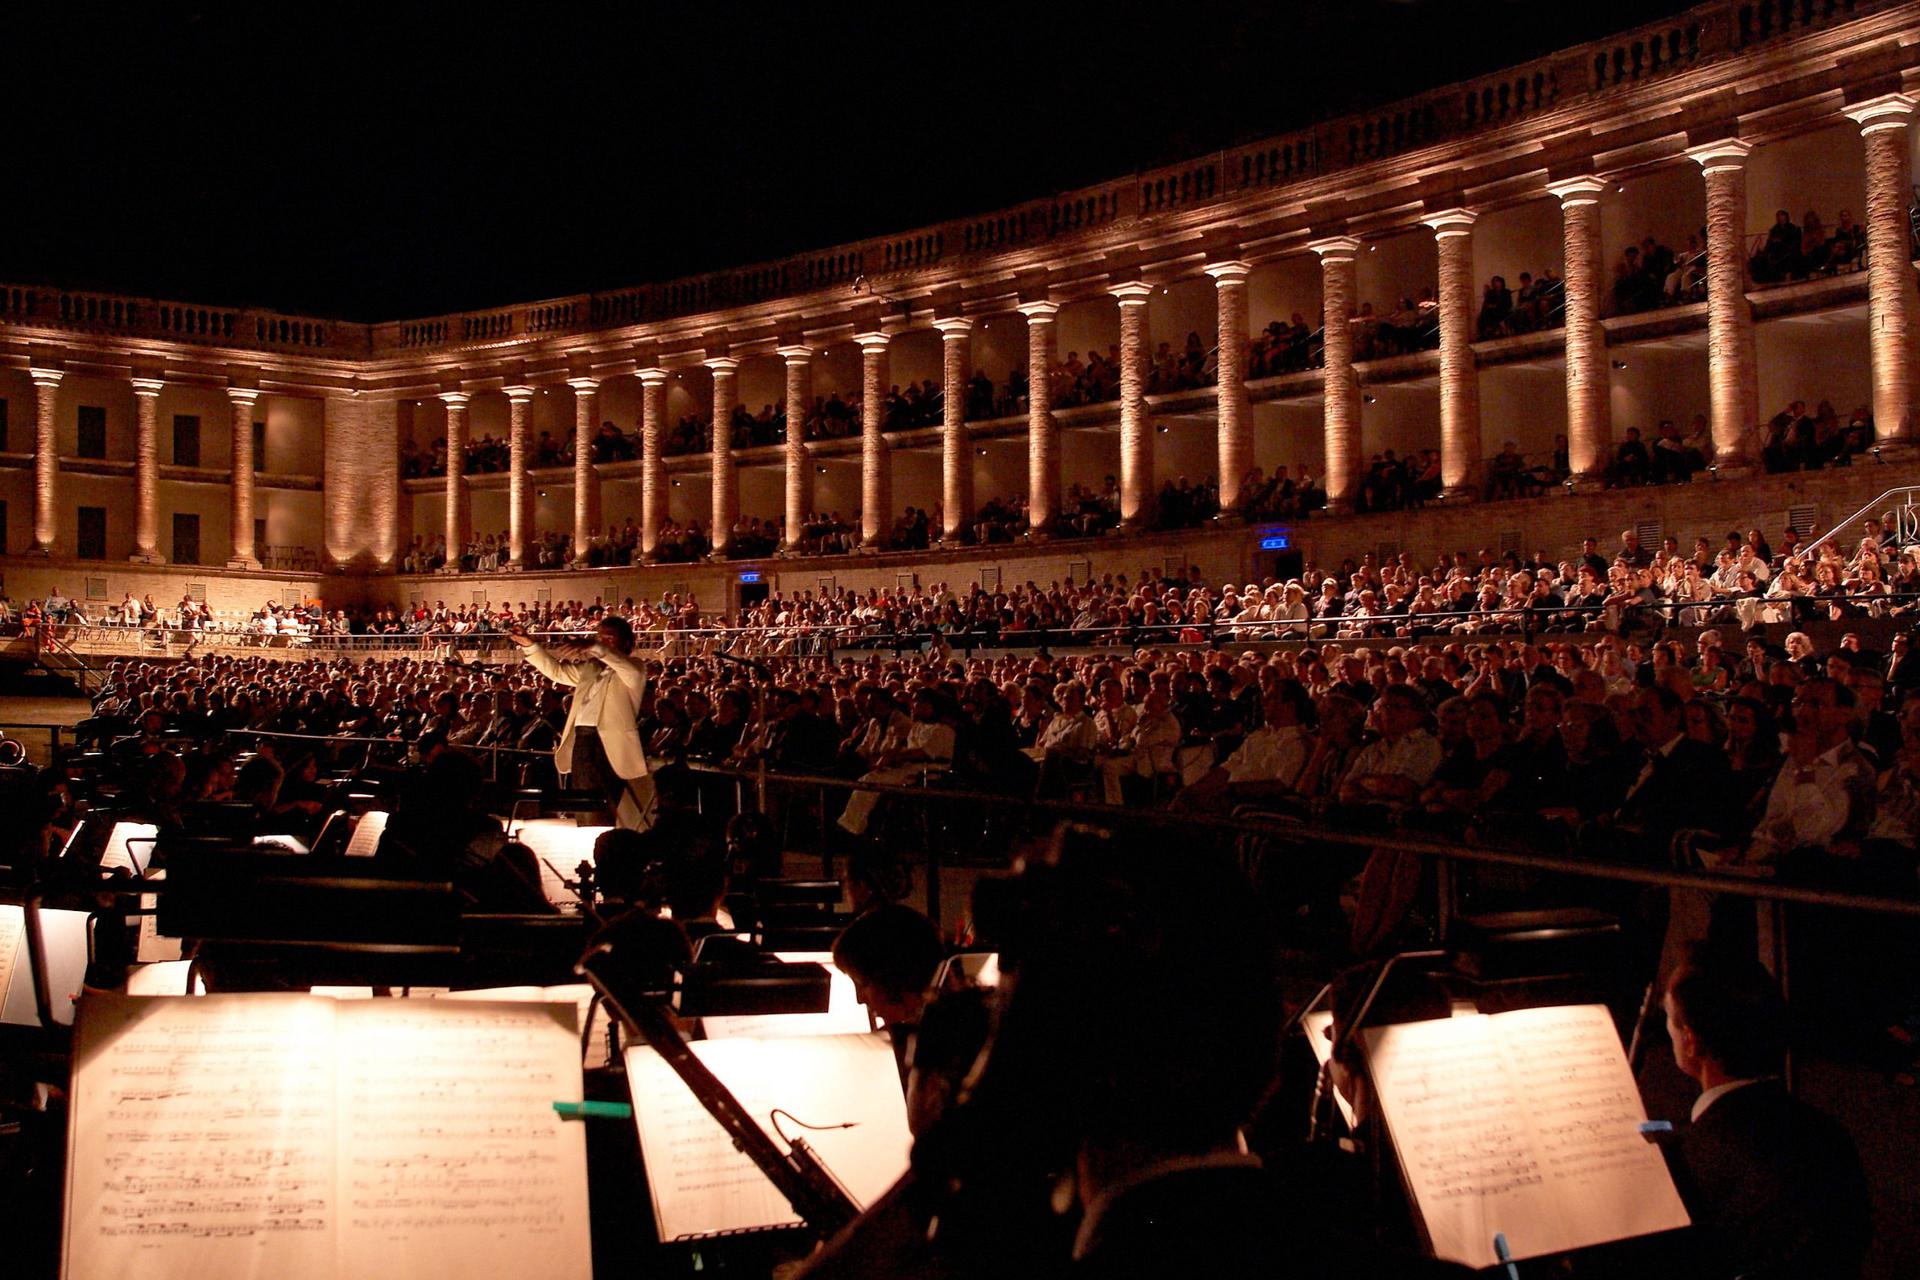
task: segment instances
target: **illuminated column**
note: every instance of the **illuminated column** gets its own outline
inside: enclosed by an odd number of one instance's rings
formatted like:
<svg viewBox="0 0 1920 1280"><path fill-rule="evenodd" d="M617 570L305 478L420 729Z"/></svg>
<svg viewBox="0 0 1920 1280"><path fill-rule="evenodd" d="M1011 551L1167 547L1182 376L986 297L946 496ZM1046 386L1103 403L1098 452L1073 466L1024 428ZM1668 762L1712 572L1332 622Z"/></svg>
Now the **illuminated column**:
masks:
<svg viewBox="0 0 1920 1280"><path fill-rule="evenodd" d="M666 511L667 493L662 451L668 375L662 368L648 368L637 371L642 387L642 511L641 548L643 563L655 563L660 528Z"/></svg>
<svg viewBox="0 0 1920 1280"><path fill-rule="evenodd" d="M971 318L948 318L934 321L943 338L943 397L944 423L942 441L943 541L951 545L964 541L974 515L973 482L973 462L965 416L970 364Z"/></svg>
<svg viewBox="0 0 1920 1280"><path fill-rule="evenodd" d="M1600 196L1606 184L1598 177L1586 176L1549 184L1547 190L1561 200L1563 219L1564 350L1567 406L1567 432L1571 477L1577 487L1597 487L1603 483L1611 449L1610 410L1610 369L1599 311L1602 291Z"/></svg>
<svg viewBox="0 0 1920 1280"><path fill-rule="evenodd" d="M1688 155L1702 166L1705 185L1709 374L1714 461L1721 474L1737 475L1752 465L1751 440L1759 419L1753 316L1747 296L1748 266L1746 248L1747 203L1744 165L1753 145L1735 138L1690 149Z"/></svg>
<svg viewBox="0 0 1920 1280"><path fill-rule="evenodd" d="M530 405L535 389L527 386L511 386L504 389L509 401L509 489L508 570L517 571L525 569L528 540L534 533L534 491L529 475L531 447Z"/></svg>
<svg viewBox="0 0 1920 1280"><path fill-rule="evenodd" d="M1345 514L1355 509L1361 472L1360 404L1353 364L1351 321L1357 289L1355 258L1361 242L1353 237L1338 236L1312 242L1309 246L1321 259L1323 300L1323 397L1324 479L1328 514Z"/></svg>
<svg viewBox="0 0 1920 1280"><path fill-rule="evenodd" d="M862 549L885 550L891 526L891 457L883 432L888 384L888 352L889 336L883 333L866 333L855 338L862 350L863 389L862 394Z"/></svg>
<svg viewBox="0 0 1920 1280"><path fill-rule="evenodd" d="M567 383L575 392L574 561L574 568L587 568L589 543L600 516L599 478L593 462L593 443L598 425L595 420L597 379L572 377Z"/></svg>
<svg viewBox="0 0 1920 1280"><path fill-rule="evenodd" d="M1021 304L1017 309L1026 317L1028 337L1027 377L1029 405L1028 459L1029 463L1029 538L1046 539L1060 506L1061 480L1058 429L1050 410L1050 378L1055 362L1055 319L1059 310L1057 303L1042 301Z"/></svg>
<svg viewBox="0 0 1920 1280"><path fill-rule="evenodd" d="M716 357L703 361L712 373L713 419L711 449L711 559L727 559L737 514L739 498L738 483L731 443L731 415L735 400L738 360L730 357Z"/></svg>
<svg viewBox="0 0 1920 1280"><path fill-rule="evenodd" d="M257 569L261 566L256 554L254 531L255 485L253 437L253 410L260 393L253 389L229 387L227 393L232 405L232 433L231 459L232 479L230 512L231 554L226 567L237 569Z"/></svg>
<svg viewBox="0 0 1920 1280"><path fill-rule="evenodd" d="M458 572L462 555L470 536L470 502L465 467L468 439L468 410L470 395L463 392L448 392L439 395L445 406L446 473L444 479L444 504L445 572Z"/></svg>
<svg viewBox="0 0 1920 1280"><path fill-rule="evenodd" d="M1909 148L1909 126L1917 101L1905 94L1888 94L1851 107L1845 113L1860 126L1865 145L1867 259L1868 263L1874 425L1877 442L1911 445L1914 435L1913 375L1917 321L1916 294L1909 247L1909 205L1911 198Z"/></svg>
<svg viewBox="0 0 1920 1280"><path fill-rule="evenodd" d="M164 383L160 379L135 377L132 382L137 414L136 465L136 502L134 548L129 560L139 563L161 563L164 559L158 551L158 505L157 492L159 469L157 401Z"/></svg>
<svg viewBox="0 0 1920 1280"><path fill-rule="evenodd" d="M1154 516L1154 474L1153 433L1145 399L1147 352L1147 303L1153 289L1143 282L1127 282L1108 290L1119 301L1121 364L1120 393L1121 515L1123 530L1133 531L1152 526Z"/></svg>
<svg viewBox="0 0 1920 1280"><path fill-rule="evenodd" d="M1437 234L1442 493L1451 500L1468 500L1476 494L1474 473L1480 462L1481 450L1477 365L1471 347L1475 300L1472 252L1472 227L1479 214L1461 207L1436 213L1423 221Z"/></svg>
<svg viewBox="0 0 1920 1280"><path fill-rule="evenodd" d="M1241 482L1253 463L1253 453L1246 381L1249 324L1247 279L1252 268L1243 261L1210 263L1204 271L1216 281L1217 401L1217 434L1219 503L1222 513L1235 512L1241 499Z"/></svg>
<svg viewBox="0 0 1920 1280"><path fill-rule="evenodd" d="M783 553L799 554L804 522L812 504L812 473L810 457L805 438L805 421L811 399L810 376L811 348L802 345L781 347L778 352L785 361L786 431L784 449L784 508Z"/></svg>
<svg viewBox="0 0 1920 1280"><path fill-rule="evenodd" d="M55 548L58 530L58 466L56 418L58 389L64 376L62 371L36 368L29 371L36 391L36 436L34 477L35 499L33 553L50 556Z"/></svg>

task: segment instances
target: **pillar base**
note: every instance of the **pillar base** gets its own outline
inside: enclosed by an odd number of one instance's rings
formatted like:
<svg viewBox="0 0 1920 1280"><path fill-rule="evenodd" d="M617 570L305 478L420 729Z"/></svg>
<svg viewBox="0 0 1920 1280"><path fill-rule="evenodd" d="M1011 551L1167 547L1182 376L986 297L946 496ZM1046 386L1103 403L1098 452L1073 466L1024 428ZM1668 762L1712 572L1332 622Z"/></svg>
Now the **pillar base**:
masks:
<svg viewBox="0 0 1920 1280"><path fill-rule="evenodd" d="M1209 522L1218 527L1240 527L1248 523L1246 516L1242 510L1235 508L1221 510Z"/></svg>
<svg viewBox="0 0 1920 1280"><path fill-rule="evenodd" d="M1330 517L1346 516L1356 514L1357 504L1351 500L1329 498L1323 510L1324 515Z"/></svg>
<svg viewBox="0 0 1920 1280"><path fill-rule="evenodd" d="M862 554L877 554L886 552L888 547L885 541L876 539L871 541L863 540L856 549Z"/></svg>
<svg viewBox="0 0 1920 1280"><path fill-rule="evenodd" d="M28 556L43 558L53 558L55 548L50 544L45 545L37 545L26 550L22 554Z"/></svg>
<svg viewBox="0 0 1920 1280"><path fill-rule="evenodd" d="M1023 534L1023 538L1026 542L1035 544L1051 542L1055 538L1053 534L1044 528L1031 527Z"/></svg>
<svg viewBox="0 0 1920 1280"><path fill-rule="evenodd" d="M1910 462L1920 450L1920 443L1910 436L1887 440L1877 440L1870 444L1864 456L1855 458L1853 465L1857 465L1897 461Z"/></svg>
<svg viewBox="0 0 1920 1280"><path fill-rule="evenodd" d="M1446 502L1452 504L1461 504L1470 503L1478 499L1481 493L1472 485L1462 484L1443 488L1440 497Z"/></svg>
<svg viewBox="0 0 1920 1280"><path fill-rule="evenodd" d="M1715 463L1694 473L1692 479L1694 483L1741 480L1754 476L1758 470L1752 462L1743 459L1725 464Z"/></svg>
<svg viewBox="0 0 1920 1280"><path fill-rule="evenodd" d="M155 565L166 563L165 558L155 552L136 552L128 557L129 563Z"/></svg>
<svg viewBox="0 0 1920 1280"><path fill-rule="evenodd" d="M708 554L705 558L709 563L721 564L729 562L732 558L726 550L716 549Z"/></svg>
<svg viewBox="0 0 1920 1280"><path fill-rule="evenodd" d="M225 567L230 570L259 571L262 567L261 562L251 557L235 556L228 560Z"/></svg>
<svg viewBox="0 0 1920 1280"><path fill-rule="evenodd" d="M514 573L518 573L525 572L527 567L523 561L519 562L510 561L499 567L499 572Z"/></svg>
<svg viewBox="0 0 1920 1280"><path fill-rule="evenodd" d="M951 551L965 549L972 545L970 541L964 535L956 534L948 536L944 536L934 544L934 549Z"/></svg>
<svg viewBox="0 0 1920 1280"><path fill-rule="evenodd" d="M1605 491L1606 485L1604 473L1599 472L1582 475L1577 473L1562 484L1563 489L1570 487L1572 492L1578 495L1591 495Z"/></svg>
<svg viewBox="0 0 1920 1280"><path fill-rule="evenodd" d="M806 553L803 548L796 545L781 546L775 553L775 558L788 559L802 558Z"/></svg>

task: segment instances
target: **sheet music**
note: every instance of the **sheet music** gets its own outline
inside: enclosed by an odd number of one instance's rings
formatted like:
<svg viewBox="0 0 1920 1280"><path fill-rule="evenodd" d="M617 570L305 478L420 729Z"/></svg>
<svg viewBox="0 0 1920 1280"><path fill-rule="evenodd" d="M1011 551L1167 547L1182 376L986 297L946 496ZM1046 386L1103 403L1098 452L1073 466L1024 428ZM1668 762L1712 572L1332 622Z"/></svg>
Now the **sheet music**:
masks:
<svg viewBox="0 0 1920 1280"><path fill-rule="evenodd" d="M552 1113L551 1102L581 1096L570 1006L443 1004L407 1000L342 1002L296 995L142 998L90 995L75 1040L64 1275L78 1280L137 1275L143 1280L252 1280L267 1276L349 1278L508 1274L540 1280L587 1280L590 1273L583 1136Z"/></svg>
<svg viewBox="0 0 1920 1280"><path fill-rule="evenodd" d="M577 1100L583 1091L572 1006L372 1000L335 1003L343 1033L338 1085L340 1196L339 1275L491 1275L587 1280L591 1273L583 1129L562 1120L551 1108L555 1100Z"/></svg>
<svg viewBox="0 0 1920 1280"><path fill-rule="evenodd" d="M612 829L608 826L579 826L570 818L524 820L510 829L510 839L526 845L538 859L543 890L549 902L557 906L577 902L576 894L564 884L562 876L571 876L581 861L592 863L594 844L600 833Z"/></svg>
<svg viewBox="0 0 1920 1280"><path fill-rule="evenodd" d="M123 869L138 877L151 862L158 831L157 825L128 822L115 822L98 864L103 871Z"/></svg>
<svg viewBox="0 0 1920 1280"><path fill-rule="evenodd" d="M0 903L0 1002L4 1002L5 993L10 990L16 965L25 954L25 914L23 906Z"/></svg>
<svg viewBox="0 0 1920 1280"><path fill-rule="evenodd" d="M89 917L87 911L43 908L37 912L51 1014L55 1022L70 1026L74 1021L76 1000L84 982L89 956ZM18 946L9 982L0 991L0 1021L10 1025L39 1026L40 1020L27 941L23 936ZM24 926L24 911L20 907L2 908L19 914Z"/></svg>
<svg viewBox="0 0 1920 1280"><path fill-rule="evenodd" d="M142 894L140 900L142 914L138 916L136 955L137 962L144 964L181 960L183 956L182 943L179 938L161 935L158 930L156 910L158 901L157 894ZM165 870L150 872L147 879L154 882L165 881Z"/></svg>
<svg viewBox="0 0 1920 1280"><path fill-rule="evenodd" d="M1368 1029L1364 1033L1373 1085L1435 1256L1477 1267L1494 1266L1493 1234L1505 1233L1514 1258L1525 1259L1688 1224L1662 1158L1637 1133L1645 1114L1610 1015L1601 1005L1464 1016Z"/></svg>
<svg viewBox="0 0 1920 1280"><path fill-rule="evenodd" d="M591 1034L587 1037L582 1066L590 1070L608 1066L608 1031L611 1019L605 1004L594 1005L594 990L590 984L580 983L550 987L518 986L437 993L439 998L463 1001L526 1002L575 1005L577 1026L583 1026L590 1015L592 1019Z"/></svg>
<svg viewBox="0 0 1920 1280"><path fill-rule="evenodd" d="M259 1276L324 1276L333 1274L333 1026L330 1006L298 996L228 996L189 1000L90 996L76 1035L64 1275L79 1280L125 1276L203 1280Z"/></svg>
<svg viewBox="0 0 1920 1280"><path fill-rule="evenodd" d="M128 971L126 982L126 994L133 996L167 996L206 995L205 981L197 976L193 977L193 991L186 990L193 962L187 960L171 960L137 965Z"/></svg>
<svg viewBox="0 0 1920 1280"><path fill-rule="evenodd" d="M1524 1009L1499 1015L1493 1020L1521 1092L1533 1100L1533 1126L1545 1177L1556 1193L1565 1231L1587 1240L1614 1239L1685 1227L1690 1222L1660 1152L1641 1137L1639 1127L1648 1117L1611 1017L1602 1005Z"/></svg>
<svg viewBox="0 0 1920 1280"><path fill-rule="evenodd" d="M814 1132L786 1126L804 1139L860 1206L872 1204L906 1171L911 1146L902 1091L890 1043L883 1034L767 1040L737 1039L697 1042L692 1049L784 1150L769 1116L773 1107L783 1108L808 1124L854 1123L854 1128ZM786 1200L731 1140L664 1060L648 1046L629 1046L625 1058L660 1236L665 1240L793 1225L801 1221Z"/></svg>
<svg viewBox="0 0 1920 1280"><path fill-rule="evenodd" d="M344 851L344 856L375 856L389 816L386 811L372 810L364 814L356 823Z"/></svg>

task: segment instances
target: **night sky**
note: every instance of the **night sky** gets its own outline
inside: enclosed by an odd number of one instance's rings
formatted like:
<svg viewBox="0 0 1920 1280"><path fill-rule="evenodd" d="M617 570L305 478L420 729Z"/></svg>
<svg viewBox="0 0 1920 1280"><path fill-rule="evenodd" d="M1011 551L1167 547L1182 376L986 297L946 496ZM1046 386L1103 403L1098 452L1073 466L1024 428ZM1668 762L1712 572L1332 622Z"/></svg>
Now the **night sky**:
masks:
<svg viewBox="0 0 1920 1280"><path fill-rule="evenodd" d="M1329 0L1322 4L973 2L670 4L368 7L270 2L221 6L34 4L8 14L6 199L0 221L0 278L371 321L521 301L737 265L983 211L1203 153L1490 70L1686 7L1677 0L1616 0L1596 7L1539 0Z"/></svg>

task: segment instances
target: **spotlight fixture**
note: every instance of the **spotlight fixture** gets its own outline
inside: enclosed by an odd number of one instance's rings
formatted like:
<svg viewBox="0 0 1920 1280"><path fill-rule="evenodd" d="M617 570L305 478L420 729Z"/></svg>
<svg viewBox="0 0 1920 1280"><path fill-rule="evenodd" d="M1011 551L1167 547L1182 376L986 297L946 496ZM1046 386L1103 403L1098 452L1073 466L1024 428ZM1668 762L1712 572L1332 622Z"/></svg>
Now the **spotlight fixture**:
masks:
<svg viewBox="0 0 1920 1280"><path fill-rule="evenodd" d="M1570 476L1562 483L1569 496L1573 494L1575 487L1575 482Z"/></svg>
<svg viewBox="0 0 1920 1280"><path fill-rule="evenodd" d="M1170 429L1165 425L1158 426L1158 433L1163 435L1168 434Z"/></svg>
<svg viewBox="0 0 1920 1280"><path fill-rule="evenodd" d="M827 468L823 465L817 466L817 473L823 475L827 474Z"/></svg>
<svg viewBox="0 0 1920 1280"><path fill-rule="evenodd" d="M1717 464L1709 464L1708 469L1711 481L1717 482L1719 469Z"/></svg>
<svg viewBox="0 0 1920 1280"><path fill-rule="evenodd" d="M1371 244L1367 247L1369 252L1373 252L1377 251L1377 244Z"/></svg>
<svg viewBox="0 0 1920 1280"><path fill-rule="evenodd" d="M1873 445L1871 451L1877 464L1884 465L1884 461L1882 457L1882 448L1878 445Z"/></svg>
<svg viewBox="0 0 1920 1280"><path fill-rule="evenodd" d="M1371 394L1363 394L1363 403L1368 404L1372 404L1376 403L1376 397Z"/></svg>
<svg viewBox="0 0 1920 1280"><path fill-rule="evenodd" d="M672 487L681 487L681 481L677 478L672 481Z"/></svg>
<svg viewBox="0 0 1920 1280"><path fill-rule="evenodd" d="M977 455L981 457L987 456L987 450L983 447L977 448Z"/></svg>
<svg viewBox="0 0 1920 1280"><path fill-rule="evenodd" d="M1610 362L1614 370L1624 370L1628 367L1624 361L1616 359Z"/></svg>

